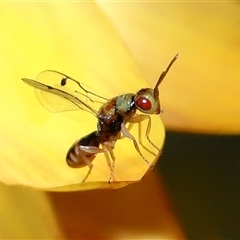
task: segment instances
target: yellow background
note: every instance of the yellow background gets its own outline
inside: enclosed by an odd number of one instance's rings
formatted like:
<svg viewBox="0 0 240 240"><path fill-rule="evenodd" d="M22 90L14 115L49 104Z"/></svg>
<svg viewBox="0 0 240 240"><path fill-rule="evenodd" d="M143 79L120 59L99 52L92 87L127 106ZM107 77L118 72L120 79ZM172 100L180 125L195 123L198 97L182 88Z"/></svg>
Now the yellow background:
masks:
<svg viewBox="0 0 240 240"><path fill-rule="evenodd" d="M42 69L56 69L80 79L88 79L90 85L106 93L113 95L136 90L146 85L153 86L159 75L175 54L179 52L179 58L162 84L160 96L164 111L162 118L167 129L192 132L227 134L239 133L240 114L239 93L240 87L239 80L240 58L239 11L239 2L187 3L182 2L106 3L100 1L96 3L16 3L0 3L1 53L0 61L1 77L0 97L1 123L0 161L1 181L13 185L24 179L33 179L37 176L41 176L39 184L47 184L49 178L58 185L58 179L52 179L51 174L59 174L54 164L58 161L60 174L65 166L63 161L56 160L58 155L64 156L71 143L84 134L78 124L62 116L48 113L41 107L30 88L21 82L22 77L34 78ZM54 208L42 192L33 192L28 189L16 189L1 186L3 215L8 217L1 219L10 228L2 232L0 237L23 238L55 238L63 235L52 212ZM154 232L152 228L143 229L141 225L130 224L130 229L134 229L134 236L168 238L175 236L183 236L171 210L166 205L167 200L162 186L156 176L148 175L146 180L136 198L151 195L153 200L141 205L131 202L146 220L155 221L144 210L148 205L152 209L156 209L163 218L157 220L158 225L165 221L164 229ZM134 192L139 190L139 184L128 186L132 192L125 191L117 198L116 207L134 196ZM119 238L126 236L118 218L113 220L120 230L115 232ZM22 221L21 215L26 219L34 219L39 231ZM26 161L34 161L35 167L46 171L35 172ZM35 206L35 195L44 201L43 207ZM28 209L22 207L18 200L20 196L25 199ZM91 227L92 214L86 213L85 217ZM64 217L58 208L59 218ZM31 180L24 185L34 185ZM78 204L84 204L84 195L80 195L83 202ZM50 219L52 224L47 223L45 219ZM42 218L44 210L47 214ZM163 204L158 202L163 199ZM35 212L34 218L31 212ZM49 228L53 223L54 227Z"/></svg>

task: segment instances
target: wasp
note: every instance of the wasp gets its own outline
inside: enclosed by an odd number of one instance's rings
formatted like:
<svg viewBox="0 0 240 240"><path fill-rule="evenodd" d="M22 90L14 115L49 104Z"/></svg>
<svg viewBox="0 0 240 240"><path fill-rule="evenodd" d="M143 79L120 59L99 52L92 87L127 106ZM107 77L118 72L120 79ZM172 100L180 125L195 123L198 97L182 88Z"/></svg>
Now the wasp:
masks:
<svg viewBox="0 0 240 240"><path fill-rule="evenodd" d="M21 78L25 83L40 91L45 97L47 104L51 106L57 111L65 111L64 107L60 104L52 103L48 96L53 95L66 100L71 108L66 110L71 110L80 109L92 113L97 119L97 126L96 130L78 140L71 146L66 155L66 161L69 166L73 168L77 168L88 167L89 169L82 182L85 182L93 168L93 161L99 153L104 153L110 172L109 183L115 181L114 174L115 159L114 148L117 141L125 137L131 139L137 152L142 159L153 169L153 166L144 156L141 151L139 145L156 157L156 154L150 150L142 143L140 133L138 142L131 133L132 124L141 124L142 121L148 121L145 135L149 143L159 152L160 150L149 138L151 126L151 114L160 114L162 111L159 98L159 86L178 56L177 54L171 61L165 71L162 72L154 88L142 88L136 93L129 93L116 96L110 99L105 98L89 90L82 84L78 81L60 72L52 70L46 70L42 72L37 76L36 80L32 80L27 78ZM42 79L53 78L60 87L51 86L47 84L43 83ZM101 102L100 109L94 109L90 103L92 102ZM75 85L77 90L70 92L66 90L70 83ZM137 109L141 113L137 114Z"/></svg>

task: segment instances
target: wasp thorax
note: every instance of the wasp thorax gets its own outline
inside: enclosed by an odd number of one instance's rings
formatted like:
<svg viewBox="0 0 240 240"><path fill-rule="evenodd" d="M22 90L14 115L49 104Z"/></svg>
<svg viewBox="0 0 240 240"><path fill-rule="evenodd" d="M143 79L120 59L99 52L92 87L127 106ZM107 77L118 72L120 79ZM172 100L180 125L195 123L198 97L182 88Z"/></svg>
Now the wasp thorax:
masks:
<svg viewBox="0 0 240 240"><path fill-rule="evenodd" d="M129 111L130 111L132 106L133 106L133 100L134 94L130 93L129 94L121 95L117 97L116 101L116 105L117 111L121 114L123 113L124 114Z"/></svg>

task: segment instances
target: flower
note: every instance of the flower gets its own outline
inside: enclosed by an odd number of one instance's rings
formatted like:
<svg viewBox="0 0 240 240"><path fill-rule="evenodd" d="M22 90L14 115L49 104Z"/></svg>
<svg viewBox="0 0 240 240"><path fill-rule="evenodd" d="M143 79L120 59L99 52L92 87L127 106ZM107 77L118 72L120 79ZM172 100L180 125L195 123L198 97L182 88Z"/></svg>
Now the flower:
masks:
<svg viewBox="0 0 240 240"><path fill-rule="evenodd" d="M171 2L167 3L155 2L127 3L106 2L98 1L99 5L115 24L125 42L133 54L146 78L153 84L161 68L162 63L167 64L170 58L179 52L179 58L168 76L168 80L164 80L161 87L161 100L165 110L162 119L167 129L177 131L218 134L240 134L240 110L239 97L240 87L239 74L240 64L239 57L240 53L239 42L240 37L238 27L239 16L237 4L232 2L225 3L207 2Z"/></svg>
<svg viewBox="0 0 240 240"><path fill-rule="evenodd" d="M7 184L19 184L36 188L68 191L77 189L76 185L82 181L81 170L71 169L67 167L63 158L73 142L94 129L96 121L88 121L82 125L59 114L49 114L38 102L32 90L19 79L23 77L34 78L41 70L48 69L58 70L78 79L86 81L87 85L97 89L102 95L111 96L131 91L135 91L144 86L154 86L156 79L175 54L179 52L179 59L162 85L160 98L164 108L163 121L168 129L203 133L239 133L239 52L238 9L234 3L161 3L157 2L127 3L99 2L60 3L1 3L0 27L1 31L1 108L0 180ZM121 196L113 193L110 201L97 213L111 214L106 208L118 209L119 204L130 204L130 209L135 209L128 218L129 231L143 238L145 233L149 237L153 236L152 226L159 227L162 221L148 218L148 208L156 210L157 215L165 219L167 232L179 232L179 225L172 222L172 214L166 206L167 201L160 184L153 178L146 178L152 180L141 183L142 191L137 184L116 191L124 191ZM86 197L85 192L78 193L78 206L74 206L77 211L81 207L85 208L89 198L99 202L109 198L102 198L107 194L103 191L95 198L94 192L88 192L92 197ZM121 224L126 218L113 218L122 214L112 216L111 220L116 223L115 228L111 227L113 239L126 236ZM132 164L128 159L132 145L124 144L129 139L119 140L119 151L128 165ZM99 221L89 204L83 222L92 230L92 223ZM56 207L62 219L69 214L66 209ZM63 202L68 206L72 204L71 194ZM150 223L146 231L142 232L145 218ZM158 117L159 126L152 125L153 132L158 133L154 127L162 128L162 123ZM161 147L164 137L162 129L158 143ZM4 207L11 199L11 194L6 194ZM129 171L136 177L136 168L129 167ZM169 234L161 235L157 231L156 238L165 238ZM72 223L80 227L73 217L68 226ZM130 221L137 216L144 221ZM18 211L27 214L27 210L15 209ZM33 201L24 198L29 205ZM140 205L135 204L134 196ZM56 194L56 199L62 199ZM125 208L120 208L124 213ZM42 210L46 210L46 204ZM137 158L141 161L136 152Z"/></svg>
<svg viewBox="0 0 240 240"><path fill-rule="evenodd" d="M116 29L103 12L95 5L91 3L68 4L68 9L64 4L18 3L6 5L6 15L2 16L3 35L1 48L4 61L4 67L2 71L3 86L1 90L1 110L2 114L1 123L1 169L0 180L7 184L18 184L41 189L60 191L82 190L98 188L118 188L141 179L148 170L149 166L135 149L133 142L129 139L124 139L117 141L114 151L116 161L114 170L116 182L108 183L110 176L110 170L103 153L98 154L93 163L94 167L88 177L89 167L74 169L67 166L65 159L66 154L71 145L78 139L96 130L97 119L81 111L74 111L74 115L80 116L81 121L72 120L59 113L53 114L47 111L39 104L32 88L20 81L24 77L34 79L39 72L46 69L53 69L67 74L87 85L87 88L96 89L99 94L111 98L123 93L135 92L149 85L144 79ZM150 137L157 147L162 148L164 139L164 127L158 115L152 118ZM145 158L152 162L156 162L158 157L150 154L143 149ZM131 132L138 140L138 127L134 126ZM145 135L147 124L147 119L141 128L141 135ZM90 121L86 120L85 116L90 117ZM87 175L86 181L82 183ZM155 149L156 154L160 153Z"/></svg>

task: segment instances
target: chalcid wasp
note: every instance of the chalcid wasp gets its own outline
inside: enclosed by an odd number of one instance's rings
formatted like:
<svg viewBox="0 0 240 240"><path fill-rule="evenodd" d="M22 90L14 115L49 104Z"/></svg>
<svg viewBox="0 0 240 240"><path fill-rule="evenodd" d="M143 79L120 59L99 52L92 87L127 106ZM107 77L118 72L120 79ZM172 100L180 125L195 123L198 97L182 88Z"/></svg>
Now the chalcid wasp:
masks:
<svg viewBox="0 0 240 240"><path fill-rule="evenodd" d="M143 143L141 137L141 123L147 120L147 126L145 131L145 135L148 142L158 153L161 151L149 138L151 126L151 114L160 114L162 111L160 104L158 87L163 80L172 65L179 55L176 55L172 60L166 69L160 76L154 88L143 88L134 94L132 93L124 94L108 99L96 94L91 91L87 90L85 86L76 80L60 72L52 70L47 70L40 73L35 80L25 78L21 79L27 84L35 88L36 92L41 93L46 102L42 105L48 109L50 105L53 111L59 112L79 109L92 113L97 119L97 129L89 134L76 141L69 149L66 156L66 161L69 166L73 168L80 168L87 167L89 168L82 182L85 182L91 173L94 166L92 162L99 153L104 153L110 172L108 183L115 181L114 173L115 161L114 148L117 141L125 137L132 140L134 147L142 159L147 163L150 169L153 165L144 155L141 150L142 148L154 156L158 156L153 151L148 149ZM131 133L131 129L134 124L139 124L138 141ZM64 99L67 105L62 105L55 101L56 97ZM44 83L48 79L53 80L57 85L51 86ZM75 85L75 90L70 92L69 84ZM99 109L94 109L94 103L98 103Z"/></svg>

